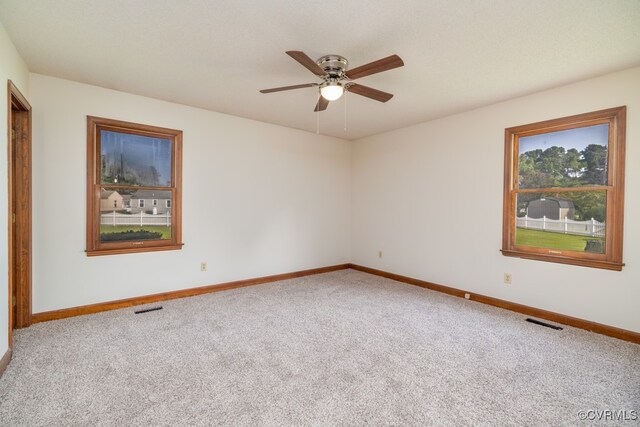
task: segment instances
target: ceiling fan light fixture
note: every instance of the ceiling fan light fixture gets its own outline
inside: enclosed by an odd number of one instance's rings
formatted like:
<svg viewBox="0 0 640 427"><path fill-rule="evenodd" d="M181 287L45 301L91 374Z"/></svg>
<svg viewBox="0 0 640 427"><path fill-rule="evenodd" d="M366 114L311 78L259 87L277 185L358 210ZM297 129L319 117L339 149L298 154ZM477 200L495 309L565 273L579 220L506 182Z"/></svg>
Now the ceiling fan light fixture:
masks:
<svg viewBox="0 0 640 427"><path fill-rule="evenodd" d="M340 98L344 94L344 89L342 85L338 82L327 82L321 86L320 92L322 97L329 101L334 101Z"/></svg>

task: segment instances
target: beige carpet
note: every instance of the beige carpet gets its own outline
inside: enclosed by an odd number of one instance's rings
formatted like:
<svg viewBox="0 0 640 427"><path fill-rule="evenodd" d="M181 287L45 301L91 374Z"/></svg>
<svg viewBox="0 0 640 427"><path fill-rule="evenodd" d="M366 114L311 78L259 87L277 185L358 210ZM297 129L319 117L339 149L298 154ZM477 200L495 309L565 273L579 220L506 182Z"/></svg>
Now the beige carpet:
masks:
<svg viewBox="0 0 640 427"><path fill-rule="evenodd" d="M128 309L34 325L15 334L14 359L0 381L0 426L115 425L345 425L532 426L591 425L579 419L578 411L640 411L640 346L570 328L558 331L525 322L524 316L350 270L336 272L162 303L164 310L137 315ZM638 425L638 421L616 421L615 425Z"/></svg>

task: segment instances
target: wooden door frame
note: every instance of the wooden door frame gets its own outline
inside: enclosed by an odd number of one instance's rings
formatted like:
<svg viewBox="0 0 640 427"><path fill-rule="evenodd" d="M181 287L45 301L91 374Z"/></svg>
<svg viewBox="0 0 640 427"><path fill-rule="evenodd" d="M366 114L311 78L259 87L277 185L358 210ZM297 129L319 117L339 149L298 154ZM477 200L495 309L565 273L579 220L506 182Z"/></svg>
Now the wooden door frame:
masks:
<svg viewBox="0 0 640 427"><path fill-rule="evenodd" d="M31 259L32 247L31 242L32 228L31 175L32 167L31 152L32 138L32 109L27 100L13 83L9 79L7 83L8 145L7 157L8 165L8 255L9 329L9 348L12 347L13 328L23 328L31 325L32 321L31 286ZM16 299L17 311L17 317L13 320L12 287L15 279L17 286ZM12 136L14 125L14 116L21 119L16 124L16 138L20 138L20 143L14 144ZM22 179L14 181L14 175L20 175ZM13 210L13 202L17 201L15 212ZM15 252L13 245L14 238L16 243Z"/></svg>

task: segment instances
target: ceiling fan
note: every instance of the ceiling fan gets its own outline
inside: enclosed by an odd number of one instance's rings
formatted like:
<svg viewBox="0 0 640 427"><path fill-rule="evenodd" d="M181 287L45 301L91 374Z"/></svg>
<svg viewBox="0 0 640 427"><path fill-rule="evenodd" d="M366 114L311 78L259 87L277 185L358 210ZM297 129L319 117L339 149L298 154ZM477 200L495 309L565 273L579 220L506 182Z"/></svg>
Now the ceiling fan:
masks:
<svg viewBox="0 0 640 427"><path fill-rule="evenodd" d="M325 55L314 61L302 51L287 51L286 53L314 74L322 79L322 83L310 83L260 90L261 93L269 93L311 87L320 87L320 96L314 111L325 111L330 101L338 100L343 94L344 90L382 102L388 102L394 95L379 90L355 83L352 81L363 77L400 67L404 65L402 59L396 54L349 70L347 59L339 55Z"/></svg>

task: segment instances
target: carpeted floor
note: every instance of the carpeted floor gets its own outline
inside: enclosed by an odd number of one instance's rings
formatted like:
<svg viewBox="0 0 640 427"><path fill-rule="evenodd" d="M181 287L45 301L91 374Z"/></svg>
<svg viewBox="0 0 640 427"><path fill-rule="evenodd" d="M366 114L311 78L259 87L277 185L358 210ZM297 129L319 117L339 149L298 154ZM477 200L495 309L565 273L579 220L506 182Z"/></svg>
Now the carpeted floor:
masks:
<svg viewBox="0 0 640 427"><path fill-rule="evenodd" d="M534 426L591 425L579 419L579 411L626 411L627 419L640 412L640 346L571 328L558 331L525 322L524 316L351 270L336 272L161 303L165 309L135 316L138 307L34 325L15 334L13 361L0 381L0 426L111 425L342 425ZM617 421L618 425L638 425L639 421Z"/></svg>

